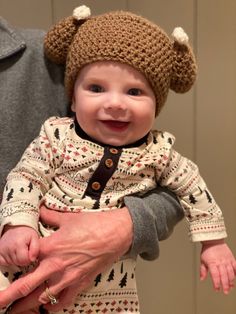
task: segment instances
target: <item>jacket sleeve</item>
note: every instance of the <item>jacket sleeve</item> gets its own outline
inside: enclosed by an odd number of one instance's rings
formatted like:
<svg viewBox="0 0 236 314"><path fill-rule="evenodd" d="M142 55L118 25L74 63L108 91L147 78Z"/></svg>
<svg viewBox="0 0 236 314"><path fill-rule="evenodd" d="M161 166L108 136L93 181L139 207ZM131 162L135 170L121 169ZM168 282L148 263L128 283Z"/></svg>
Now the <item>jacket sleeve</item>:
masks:
<svg viewBox="0 0 236 314"><path fill-rule="evenodd" d="M132 246L129 255L132 256L140 255L144 260L155 260L159 255L159 241L164 240L170 236L175 226L184 216L183 210L176 196L168 189L159 186L154 190L149 192L142 197L138 196L133 196L125 197L125 203L129 210L133 222L134 236Z"/></svg>

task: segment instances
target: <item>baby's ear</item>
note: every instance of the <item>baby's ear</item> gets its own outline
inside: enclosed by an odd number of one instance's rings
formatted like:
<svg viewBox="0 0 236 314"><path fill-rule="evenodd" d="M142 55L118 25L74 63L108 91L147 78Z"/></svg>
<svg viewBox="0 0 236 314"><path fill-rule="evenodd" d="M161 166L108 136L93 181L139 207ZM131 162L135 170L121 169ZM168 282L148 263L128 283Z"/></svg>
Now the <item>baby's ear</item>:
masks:
<svg viewBox="0 0 236 314"><path fill-rule="evenodd" d="M71 110L72 112L76 112L75 99L75 98L74 94L73 94L71 106Z"/></svg>

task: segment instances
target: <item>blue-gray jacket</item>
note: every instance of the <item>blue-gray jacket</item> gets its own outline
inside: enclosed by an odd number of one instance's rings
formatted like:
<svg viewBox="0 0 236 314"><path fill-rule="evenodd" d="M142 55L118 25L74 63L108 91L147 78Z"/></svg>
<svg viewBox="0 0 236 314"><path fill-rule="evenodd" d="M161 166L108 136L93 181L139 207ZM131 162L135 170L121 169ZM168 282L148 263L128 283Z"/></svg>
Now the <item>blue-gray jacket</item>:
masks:
<svg viewBox="0 0 236 314"><path fill-rule="evenodd" d="M10 169L12 169L20 158L25 148L38 133L42 122L51 115L66 115L68 107L63 85L63 68L56 66L44 58L43 53L43 40L44 32L36 30L15 30L8 25L7 22L0 17L0 144L0 183L1 191L6 176Z"/></svg>

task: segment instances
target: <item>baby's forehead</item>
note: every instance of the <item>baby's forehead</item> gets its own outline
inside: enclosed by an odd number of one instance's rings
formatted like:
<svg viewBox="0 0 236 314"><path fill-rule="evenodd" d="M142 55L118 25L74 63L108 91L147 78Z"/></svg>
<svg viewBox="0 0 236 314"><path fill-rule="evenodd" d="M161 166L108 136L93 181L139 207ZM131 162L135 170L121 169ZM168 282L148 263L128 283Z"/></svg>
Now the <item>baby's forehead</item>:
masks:
<svg viewBox="0 0 236 314"><path fill-rule="evenodd" d="M119 76L121 82L125 80L125 78L126 78L133 81L138 81L141 83L145 84L149 84L148 80L143 73L134 67L128 64L122 62L116 61L97 61L90 63L83 66L80 70L77 77L88 78L106 78L106 76L120 75L120 78ZM109 79L111 79L110 76Z"/></svg>

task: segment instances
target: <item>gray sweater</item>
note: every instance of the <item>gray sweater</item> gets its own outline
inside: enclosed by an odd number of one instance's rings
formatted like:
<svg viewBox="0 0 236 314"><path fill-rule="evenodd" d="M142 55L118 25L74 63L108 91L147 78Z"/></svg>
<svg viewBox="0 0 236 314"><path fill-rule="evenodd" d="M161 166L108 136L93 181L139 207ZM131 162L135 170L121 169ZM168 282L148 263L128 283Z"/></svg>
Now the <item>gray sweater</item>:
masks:
<svg viewBox="0 0 236 314"><path fill-rule="evenodd" d="M8 173L17 163L26 147L38 133L41 125L49 116L64 116L68 114L69 105L64 91L63 82L64 68L54 64L45 58L43 52L43 42L44 32L39 30L13 29L5 20L0 17L0 144L0 194L1 196L6 176ZM130 255L140 254L145 259L151 260L157 258L159 254L159 240L164 240L170 235L177 222L181 220L183 216L183 212L176 198L167 190L162 188L159 188L142 198L134 196L125 198L125 202L130 212L134 227L134 238L131 250Z"/></svg>

